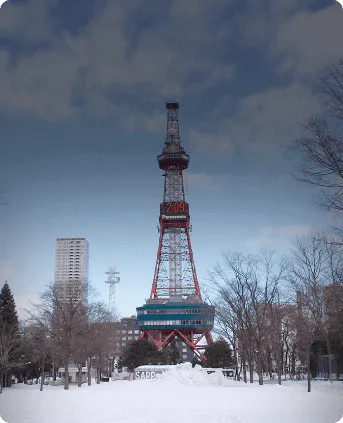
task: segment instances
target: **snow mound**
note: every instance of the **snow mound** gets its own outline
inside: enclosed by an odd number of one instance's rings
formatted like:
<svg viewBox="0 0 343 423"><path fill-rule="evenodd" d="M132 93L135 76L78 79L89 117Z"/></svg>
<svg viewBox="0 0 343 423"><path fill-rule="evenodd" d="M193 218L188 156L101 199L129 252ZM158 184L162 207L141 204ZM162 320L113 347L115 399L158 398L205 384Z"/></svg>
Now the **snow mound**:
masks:
<svg viewBox="0 0 343 423"><path fill-rule="evenodd" d="M191 363L182 363L174 366L161 374L157 374L156 381L176 383L189 386L189 385L202 386L227 386L232 385L233 382L224 377L221 371L219 370L214 373L208 374L201 366L197 365L193 368Z"/></svg>

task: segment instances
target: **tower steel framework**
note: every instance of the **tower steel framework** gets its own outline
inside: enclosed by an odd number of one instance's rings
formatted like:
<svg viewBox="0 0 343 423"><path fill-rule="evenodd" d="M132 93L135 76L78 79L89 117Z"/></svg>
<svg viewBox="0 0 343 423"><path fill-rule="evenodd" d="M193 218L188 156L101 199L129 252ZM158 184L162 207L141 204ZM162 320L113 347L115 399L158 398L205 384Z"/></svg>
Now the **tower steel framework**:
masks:
<svg viewBox="0 0 343 423"><path fill-rule="evenodd" d="M120 277L115 275L119 275L121 273L116 271L116 267L111 265L105 273L107 276L108 274L107 280L104 282L109 284L109 301L108 305L110 313L111 313L113 317L116 313L115 298L115 288L116 284L120 283Z"/></svg>
<svg viewBox="0 0 343 423"><path fill-rule="evenodd" d="M213 327L214 313L214 307L203 302L197 276L193 255L190 236L190 222L189 205L186 201L184 188L183 171L188 168L189 156L181 145L178 116L179 104L174 102L170 102L166 104L167 114L167 126L165 146L161 154L157 157L160 169L164 171L164 187L163 200L160 205L158 250L150 297L144 306L137 308L139 326L142 331L141 338L150 338L160 350L177 337L190 347L200 359L205 360L203 352L205 346L202 342L205 338L208 344L212 342L211 331Z"/></svg>

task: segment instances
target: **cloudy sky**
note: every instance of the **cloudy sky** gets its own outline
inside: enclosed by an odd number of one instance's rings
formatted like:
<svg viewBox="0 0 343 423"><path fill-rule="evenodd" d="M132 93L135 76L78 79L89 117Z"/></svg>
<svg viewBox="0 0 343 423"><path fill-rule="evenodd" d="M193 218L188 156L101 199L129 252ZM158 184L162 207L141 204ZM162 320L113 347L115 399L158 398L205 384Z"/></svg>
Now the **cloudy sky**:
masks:
<svg viewBox="0 0 343 423"><path fill-rule="evenodd" d="M200 284L224 251L256 252L263 246L274 248L280 253L287 252L294 237L306 233L311 227L323 228L330 224L330 217L310 202L314 192L296 183L291 176L299 159L290 147L301 131L299 124L311 114L320 113L320 105L311 88L321 68L343 56L343 10L335 0L153 0L144 2L137 0L8 0L0 10L0 186L6 206L0 207L0 284L8 280L20 310L37 297L47 283L53 280L55 244L56 237L85 236L90 243L90 280L106 300L105 270L115 264L122 275L117 291L117 305L121 316L130 315L149 297L157 249L159 204L162 197L163 182L156 158L163 146L166 122L165 101L180 101L180 125L182 142L191 157L190 166L185 176L193 230L191 236Z"/></svg>

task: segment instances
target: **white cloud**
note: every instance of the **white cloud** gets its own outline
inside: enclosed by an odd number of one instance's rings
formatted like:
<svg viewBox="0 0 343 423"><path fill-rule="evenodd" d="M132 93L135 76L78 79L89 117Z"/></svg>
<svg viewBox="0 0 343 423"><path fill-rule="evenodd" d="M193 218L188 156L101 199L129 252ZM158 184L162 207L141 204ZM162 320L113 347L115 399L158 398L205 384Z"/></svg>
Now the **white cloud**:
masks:
<svg viewBox="0 0 343 423"><path fill-rule="evenodd" d="M213 156L218 155L223 155L228 156L232 155L235 151L235 144L230 137L230 135L225 131L221 132L221 128L218 128L218 131L207 132L203 132L199 130L190 129L189 137L190 147L190 151L195 150L207 155Z"/></svg>
<svg viewBox="0 0 343 423"><path fill-rule="evenodd" d="M279 147L290 144L295 138L299 136L300 128L299 123L303 121L313 113L319 109L319 104L314 96L309 89L302 85L296 84L292 84L284 87L273 87L261 92L246 97L240 100L238 107L237 115L228 122L228 132L237 145L242 145L251 152L256 153L274 152L279 151Z"/></svg>
<svg viewBox="0 0 343 423"><path fill-rule="evenodd" d="M240 41L246 44L263 49L268 49L271 42L273 40L278 29L281 24L295 13L309 6L314 0L266 0L262 2L253 0L248 0L248 7L245 9L235 17L234 22L236 29L241 36Z"/></svg>
<svg viewBox="0 0 343 423"><path fill-rule="evenodd" d="M315 4L315 0L268 0L263 3L249 0L249 7L234 18L235 27L241 37L240 41L246 44L267 52L275 65L277 70L281 75L291 71L294 77L308 76L320 70L323 65L334 61L343 54L343 45L341 41L343 37L343 17L337 2L333 2L329 5L321 9L309 10L311 6Z"/></svg>
<svg viewBox="0 0 343 423"><path fill-rule="evenodd" d="M6 2L2 2L4 7L1 8L0 21L0 36L25 43L33 43L39 41L46 41L53 34L53 27L49 21L48 14L49 2L45 0L31 0L26 2L15 3L11 1Z"/></svg>
<svg viewBox="0 0 343 423"><path fill-rule="evenodd" d="M217 191L222 189L228 185L229 179L229 175L213 175L202 173L193 173L186 171L185 174L185 180L186 188L196 189L203 190L213 190Z"/></svg>
<svg viewBox="0 0 343 423"><path fill-rule="evenodd" d="M227 63L223 63L213 55L213 44L222 41L228 34L220 27L215 26L216 13L211 10L225 4L219 0L211 3L190 1L186 4L179 0L174 0L165 12L163 23L157 22L140 32L136 42L132 43L127 32L127 24L133 19L132 14L140 3L131 1L113 2L109 0L88 25L76 34L65 32L57 34L47 22L48 12L45 0L36 0L28 3L7 7L6 16L0 16L0 33L9 39L14 39L21 30L27 42L45 41L49 46L20 58L15 65L9 63L10 56L3 51L0 55L0 87L1 91L0 106L7 109L29 111L42 118L53 121L77 116L80 109L71 104L72 93L78 90L83 110L95 117L113 117L126 126L131 124L123 121L133 112L123 100L116 102L116 95L139 95L141 99L165 99L171 96L180 97L186 94L205 89L233 76L235 67ZM154 122L149 122L146 126L155 128L159 118L153 116ZM200 76L196 84L191 83L190 78L194 73Z"/></svg>
<svg viewBox="0 0 343 423"><path fill-rule="evenodd" d="M252 238L248 239L245 243L245 247L252 249L258 250L264 248L269 248L274 249L278 252L283 253L287 251L292 247L294 240L298 237L309 234L312 229L310 226L302 225L290 225L286 226L272 227L267 227L261 228L258 235Z"/></svg>
<svg viewBox="0 0 343 423"><path fill-rule="evenodd" d="M216 131L209 132L198 130L190 130L190 147L209 155L218 155L231 156L239 149L252 154L280 154L282 147L288 145L300 135L301 131L300 123L305 121L310 115L319 111L321 107L316 97L305 85L297 84L291 84L287 86L272 87L263 91L246 96L239 100L235 113L218 119Z"/></svg>
<svg viewBox="0 0 343 423"><path fill-rule="evenodd" d="M335 61L343 55L343 44L341 41L343 38L343 15L339 12L337 3L318 11L303 11L284 21L279 27L276 36L271 40L270 51L271 56L279 60L278 69L280 73L291 71L297 74L310 74L319 70L325 65Z"/></svg>

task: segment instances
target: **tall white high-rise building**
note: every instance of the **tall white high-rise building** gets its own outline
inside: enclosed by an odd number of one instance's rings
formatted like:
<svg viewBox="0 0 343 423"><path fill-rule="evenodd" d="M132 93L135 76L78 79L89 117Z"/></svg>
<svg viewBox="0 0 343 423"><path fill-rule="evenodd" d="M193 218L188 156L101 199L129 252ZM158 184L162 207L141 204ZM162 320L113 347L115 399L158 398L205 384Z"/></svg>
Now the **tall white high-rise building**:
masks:
<svg viewBox="0 0 343 423"><path fill-rule="evenodd" d="M88 283L89 251L89 244L85 238L57 238L56 243L55 266L54 283L56 288L86 288ZM81 291L85 292L81 289L80 294L81 296Z"/></svg>

